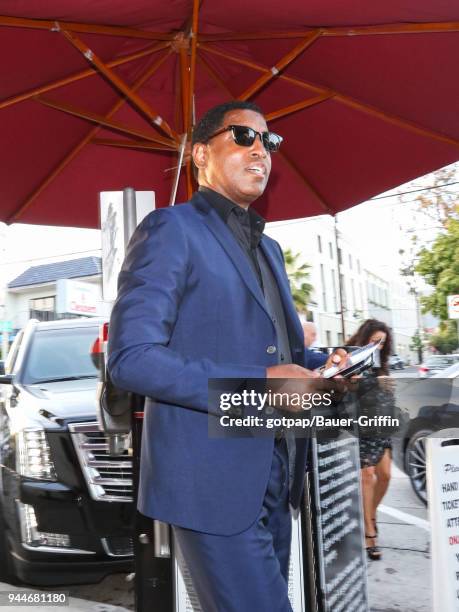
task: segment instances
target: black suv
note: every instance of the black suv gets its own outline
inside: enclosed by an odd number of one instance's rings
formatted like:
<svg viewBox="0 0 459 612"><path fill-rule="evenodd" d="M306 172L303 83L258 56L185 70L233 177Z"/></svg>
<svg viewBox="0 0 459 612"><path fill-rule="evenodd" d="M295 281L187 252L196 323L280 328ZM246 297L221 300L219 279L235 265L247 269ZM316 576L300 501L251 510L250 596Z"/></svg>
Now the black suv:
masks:
<svg viewBox="0 0 459 612"><path fill-rule="evenodd" d="M115 456L110 455L105 434L98 428L95 402L98 372L91 357L91 350L98 335L102 321L95 319L73 319L42 323L31 320L18 335L11 348L5 366L5 374L0 377L0 508L0 580L11 582L19 580L34 585L51 585L96 582L109 573L132 571L132 533L134 518L132 499L132 461L126 439L126 450Z"/></svg>

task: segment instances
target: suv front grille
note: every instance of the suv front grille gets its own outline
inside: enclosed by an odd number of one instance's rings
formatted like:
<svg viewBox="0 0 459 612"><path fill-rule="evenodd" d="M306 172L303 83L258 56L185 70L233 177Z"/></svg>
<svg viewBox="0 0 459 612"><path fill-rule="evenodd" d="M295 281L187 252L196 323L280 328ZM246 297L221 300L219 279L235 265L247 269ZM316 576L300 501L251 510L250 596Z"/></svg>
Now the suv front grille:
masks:
<svg viewBox="0 0 459 612"><path fill-rule="evenodd" d="M108 450L108 444L105 433L99 430L97 422L69 423L69 429L91 497L99 501L113 501L132 502L132 459L126 450L120 455L109 455Z"/></svg>

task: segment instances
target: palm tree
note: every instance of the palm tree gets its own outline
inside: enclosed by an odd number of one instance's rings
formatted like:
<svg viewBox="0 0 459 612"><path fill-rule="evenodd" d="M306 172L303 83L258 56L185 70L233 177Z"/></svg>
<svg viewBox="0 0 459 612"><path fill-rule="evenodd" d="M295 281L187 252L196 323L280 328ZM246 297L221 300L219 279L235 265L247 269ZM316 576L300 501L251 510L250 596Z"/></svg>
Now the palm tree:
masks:
<svg viewBox="0 0 459 612"><path fill-rule="evenodd" d="M311 295L313 291L313 286L309 283L310 265L306 263L301 263L299 259L301 255L300 253L293 254L291 250L287 249L284 253L285 265L290 284L292 294L297 311L301 313L307 313Z"/></svg>

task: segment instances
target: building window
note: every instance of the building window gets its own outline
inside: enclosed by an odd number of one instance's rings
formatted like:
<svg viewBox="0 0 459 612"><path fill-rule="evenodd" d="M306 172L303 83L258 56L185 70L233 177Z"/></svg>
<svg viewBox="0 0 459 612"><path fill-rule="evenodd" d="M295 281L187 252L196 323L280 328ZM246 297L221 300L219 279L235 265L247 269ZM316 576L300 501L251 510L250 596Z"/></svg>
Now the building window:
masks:
<svg viewBox="0 0 459 612"><path fill-rule="evenodd" d="M317 235L318 249L319 253L323 253L322 252L321 236Z"/></svg>
<svg viewBox="0 0 459 612"><path fill-rule="evenodd" d="M55 310L55 296L45 296L47 297L34 298L29 300L29 317L41 321L51 321L64 318L75 318L79 315L72 315L58 314Z"/></svg>
<svg viewBox="0 0 459 612"><path fill-rule="evenodd" d="M357 259L357 269L359 275L361 272L360 264L360 260Z"/></svg>
<svg viewBox="0 0 459 612"><path fill-rule="evenodd" d="M330 330L326 330L326 346L328 347L332 347L332 341L331 332Z"/></svg>
<svg viewBox="0 0 459 612"><path fill-rule="evenodd" d="M352 271L353 262L352 261L352 257L350 253L349 256L349 267Z"/></svg>
<svg viewBox="0 0 459 612"><path fill-rule="evenodd" d="M352 301L352 305L354 310L358 309L357 308L357 305L356 298L354 281L355 280L351 279L351 285Z"/></svg>
<svg viewBox="0 0 459 612"><path fill-rule="evenodd" d="M339 346L343 346L344 344L344 338L342 332L338 332L337 336L338 338L338 344Z"/></svg>
<svg viewBox="0 0 459 612"><path fill-rule="evenodd" d="M332 284L333 291L333 295L334 307L335 313L338 312L338 305L337 292L335 275L335 271L333 269L330 271Z"/></svg>
<svg viewBox="0 0 459 612"><path fill-rule="evenodd" d="M342 252L341 248L338 248L337 253L338 251L338 262L341 266L342 262Z"/></svg>
<svg viewBox="0 0 459 612"><path fill-rule="evenodd" d="M345 283L343 274L339 274L341 289L341 297L342 301L341 306L341 310L344 312L347 308L346 304L347 304L346 294Z"/></svg>
<svg viewBox="0 0 459 612"><path fill-rule="evenodd" d="M29 309L32 310L53 312L55 309L55 296L49 296L45 297L35 298L29 300Z"/></svg>
<svg viewBox="0 0 459 612"><path fill-rule="evenodd" d="M324 268L323 264L320 264L321 283L322 287L322 291L323 309L326 313L327 312L327 308L326 289L326 284L325 279Z"/></svg>
<svg viewBox="0 0 459 612"><path fill-rule="evenodd" d="M333 254L333 247L332 242L329 242L329 254L331 259L333 259L334 255Z"/></svg>

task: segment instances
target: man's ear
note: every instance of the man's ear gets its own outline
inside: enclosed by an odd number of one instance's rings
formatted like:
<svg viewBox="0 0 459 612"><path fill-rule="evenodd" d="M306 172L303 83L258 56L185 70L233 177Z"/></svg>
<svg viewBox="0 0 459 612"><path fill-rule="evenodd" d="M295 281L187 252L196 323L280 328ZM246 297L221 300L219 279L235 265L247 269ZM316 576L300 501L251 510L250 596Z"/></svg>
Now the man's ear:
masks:
<svg viewBox="0 0 459 612"><path fill-rule="evenodd" d="M195 143L192 150L192 156L194 163L199 170L203 169L207 166L208 158L208 149L207 144L203 143Z"/></svg>

